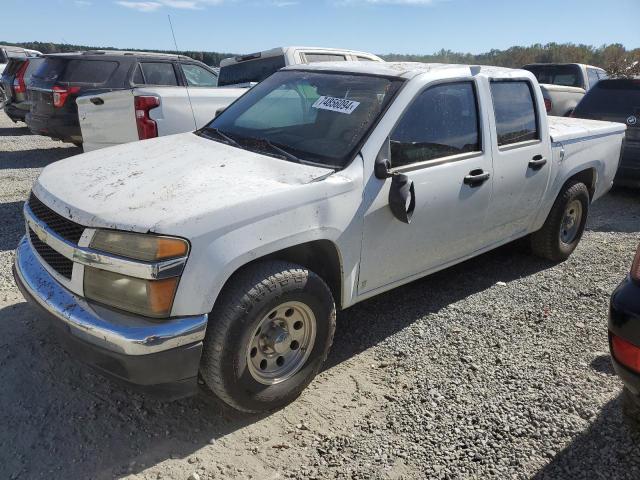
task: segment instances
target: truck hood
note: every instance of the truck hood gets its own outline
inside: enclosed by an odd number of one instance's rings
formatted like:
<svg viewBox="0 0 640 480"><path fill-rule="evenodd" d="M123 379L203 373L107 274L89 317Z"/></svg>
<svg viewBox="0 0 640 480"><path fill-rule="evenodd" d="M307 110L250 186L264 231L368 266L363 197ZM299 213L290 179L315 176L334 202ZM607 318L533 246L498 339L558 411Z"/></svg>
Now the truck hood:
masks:
<svg viewBox="0 0 640 480"><path fill-rule="evenodd" d="M191 133L187 133L122 145L75 156L52 164L44 169L33 188L35 195L56 212L88 227L109 228L132 231L166 233L191 237L193 226L206 217L223 213L225 218L217 221L218 225L201 222L203 228L221 227L220 222L227 224L285 208L295 208L297 202L312 200L302 190L312 190L316 192L312 197L319 195L318 188L309 185L333 173L331 169L299 164L244 150L203 138Z"/></svg>

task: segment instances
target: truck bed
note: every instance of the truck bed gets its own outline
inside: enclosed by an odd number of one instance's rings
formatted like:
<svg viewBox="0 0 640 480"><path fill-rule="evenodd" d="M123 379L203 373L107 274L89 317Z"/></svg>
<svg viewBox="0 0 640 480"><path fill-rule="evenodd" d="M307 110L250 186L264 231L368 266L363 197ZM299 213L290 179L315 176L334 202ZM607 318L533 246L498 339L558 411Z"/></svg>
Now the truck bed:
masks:
<svg viewBox="0 0 640 480"><path fill-rule="evenodd" d="M565 117L548 116L549 131L552 142L564 142L588 137L608 135L624 132L627 127L623 124L618 124L611 122Z"/></svg>

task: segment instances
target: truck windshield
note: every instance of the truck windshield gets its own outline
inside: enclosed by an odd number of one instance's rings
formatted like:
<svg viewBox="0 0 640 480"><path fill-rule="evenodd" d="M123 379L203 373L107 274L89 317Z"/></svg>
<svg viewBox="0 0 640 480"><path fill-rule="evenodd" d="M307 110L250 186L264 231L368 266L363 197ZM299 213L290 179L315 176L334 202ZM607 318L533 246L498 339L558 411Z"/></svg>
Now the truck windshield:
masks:
<svg viewBox="0 0 640 480"><path fill-rule="evenodd" d="M539 83L584 88L580 67L576 65L527 65L522 68L534 73Z"/></svg>
<svg viewBox="0 0 640 480"><path fill-rule="evenodd" d="M218 83L219 86L233 85L253 82L257 83L262 81L285 66L285 58L283 54L278 56L270 57L253 60L248 60L228 65L222 66L220 71Z"/></svg>
<svg viewBox="0 0 640 480"><path fill-rule="evenodd" d="M283 71L275 74L255 87L240 98L201 131L203 136L251 150L255 150L290 160L336 168L344 168L357 152L361 142L391 101L403 83L403 79L344 73L292 71Z"/></svg>

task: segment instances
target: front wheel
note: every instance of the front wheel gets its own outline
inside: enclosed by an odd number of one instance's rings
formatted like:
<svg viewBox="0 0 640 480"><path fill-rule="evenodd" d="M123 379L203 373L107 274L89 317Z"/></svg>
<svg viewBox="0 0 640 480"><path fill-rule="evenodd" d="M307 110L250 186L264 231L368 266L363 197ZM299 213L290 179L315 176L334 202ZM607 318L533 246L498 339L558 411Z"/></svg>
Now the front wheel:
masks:
<svg viewBox="0 0 640 480"><path fill-rule="evenodd" d="M588 189L584 183L577 181L573 181L564 186L557 198L542 228L531 235L531 246L534 253L539 256L555 262L566 260L573 252L580 241L586 224L590 201Z"/></svg>
<svg viewBox="0 0 640 480"><path fill-rule="evenodd" d="M330 349L335 329L336 310L331 292L323 280L313 272L296 264L279 261L269 261L250 267L236 275L225 288L210 315L201 364L201 374L208 387L222 400L235 409L248 412L270 411L284 406L297 398L319 371Z"/></svg>

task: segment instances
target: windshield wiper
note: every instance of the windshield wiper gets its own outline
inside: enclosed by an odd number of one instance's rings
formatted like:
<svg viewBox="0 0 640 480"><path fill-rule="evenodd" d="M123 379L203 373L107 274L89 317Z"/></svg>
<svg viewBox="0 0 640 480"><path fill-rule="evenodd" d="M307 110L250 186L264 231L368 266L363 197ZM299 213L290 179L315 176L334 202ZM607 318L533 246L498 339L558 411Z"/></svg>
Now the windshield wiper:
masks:
<svg viewBox="0 0 640 480"><path fill-rule="evenodd" d="M210 127L205 130L207 131L211 131L217 135L221 138L226 141L227 144L238 148L244 148L234 139L228 135L224 133L217 128L211 127Z"/></svg>
<svg viewBox="0 0 640 480"><path fill-rule="evenodd" d="M273 150L274 150L282 155L287 159L294 162L299 163L303 163L303 161L299 158L293 154L289 152L277 144L276 144L270 140L262 138L264 139L258 139L258 141L263 142L267 145Z"/></svg>

